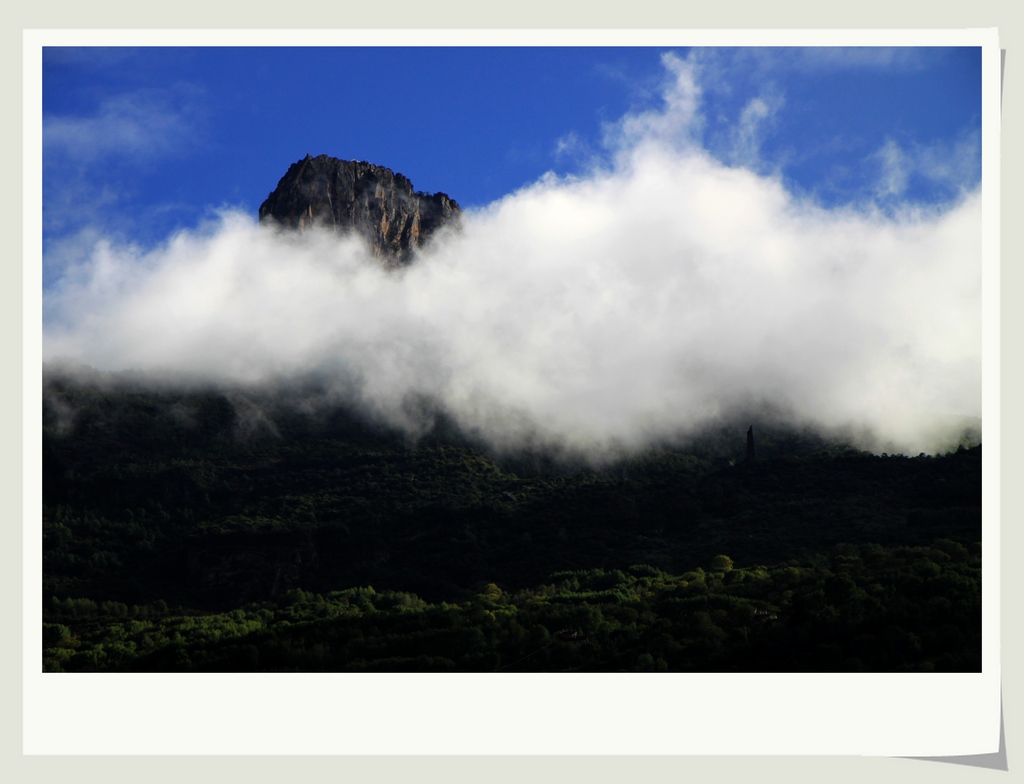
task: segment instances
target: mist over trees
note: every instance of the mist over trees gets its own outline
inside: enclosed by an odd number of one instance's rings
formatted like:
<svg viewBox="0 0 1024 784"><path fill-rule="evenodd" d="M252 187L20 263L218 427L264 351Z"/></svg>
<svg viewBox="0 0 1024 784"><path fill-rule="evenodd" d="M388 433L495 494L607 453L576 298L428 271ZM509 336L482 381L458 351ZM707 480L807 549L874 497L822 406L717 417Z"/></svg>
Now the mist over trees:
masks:
<svg viewBox="0 0 1024 784"><path fill-rule="evenodd" d="M755 428L756 459L748 459L746 419L689 439L595 464L544 451L496 452L437 413L417 437L344 407L296 407L282 399L208 387L157 387L129 377L47 370L43 434L44 668L50 670L556 671L975 670L980 666L981 448L969 430L960 446L944 456L875 454L783 424Z"/></svg>

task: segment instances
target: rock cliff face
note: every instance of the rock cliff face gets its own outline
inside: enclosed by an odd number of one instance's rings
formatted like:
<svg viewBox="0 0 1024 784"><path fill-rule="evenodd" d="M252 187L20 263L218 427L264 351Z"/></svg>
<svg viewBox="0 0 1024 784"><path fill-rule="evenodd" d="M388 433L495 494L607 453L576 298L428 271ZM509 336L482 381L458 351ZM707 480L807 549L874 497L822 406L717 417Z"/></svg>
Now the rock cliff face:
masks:
<svg viewBox="0 0 1024 784"><path fill-rule="evenodd" d="M428 194L415 191L407 178L384 167L365 162L345 161L323 155L315 157L308 156L292 165L259 209L260 222L274 222L292 229L302 229L313 226L332 228L340 232L358 232L367 240L376 256L387 266L398 266L409 262L413 254L433 233L446 224L457 224L461 210L458 204L444 193Z"/></svg>

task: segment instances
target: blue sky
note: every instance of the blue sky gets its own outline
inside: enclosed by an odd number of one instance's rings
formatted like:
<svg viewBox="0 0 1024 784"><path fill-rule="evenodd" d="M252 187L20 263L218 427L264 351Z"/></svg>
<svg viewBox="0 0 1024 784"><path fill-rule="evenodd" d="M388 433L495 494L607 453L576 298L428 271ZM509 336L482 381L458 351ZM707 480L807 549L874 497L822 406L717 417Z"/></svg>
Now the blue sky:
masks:
<svg viewBox="0 0 1024 784"><path fill-rule="evenodd" d="M607 126L627 113L659 108L666 76L660 48L418 48L161 48L44 48L43 80L45 235L48 244L87 228L145 243L158 242L174 229L194 227L212 208L232 205L254 212L290 164L308 153L366 160L403 172L419 190L446 192L466 207L482 206L532 182L548 171L564 174L582 171L608 152L603 141ZM980 177L980 48L854 49L735 49L703 50L704 146L727 162L781 175L790 189L830 205L865 201L942 203Z"/></svg>
<svg viewBox="0 0 1024 784"><path fill-rule="evenodd" d="M502 448L539 441L593 455L638 448L671 434L683 434L726 412L764 402L812 426L854 426L866 434L864 448L912 453L942 448L963 420L981 414L981 48L419 48L277 48L45 49L43 73L44 360L71 358L102 369L135 369L259 385L314 373L336 380L338 395L415 434L424 423L408 420L410 394L440 401L462 426ZM385 275L356 239L308 233L299 244L258 227L255 212L289 166L309 153L371 161L405 174L419 191L444 191L468 210L460 232L440 239L401 275Z"/></svg>

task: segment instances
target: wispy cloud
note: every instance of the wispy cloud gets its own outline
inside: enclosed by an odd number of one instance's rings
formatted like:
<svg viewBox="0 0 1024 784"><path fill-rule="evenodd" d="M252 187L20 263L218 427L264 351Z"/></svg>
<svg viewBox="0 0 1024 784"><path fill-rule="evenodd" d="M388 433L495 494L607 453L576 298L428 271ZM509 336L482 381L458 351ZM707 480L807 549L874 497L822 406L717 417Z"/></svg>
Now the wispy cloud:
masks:
<svg viewBox="0 0 1024 784"><path fill-rule="evenodd" d="M853 47L830 46L826 47L756 47L713 50L716 61L735 70L755 70L765 77L774 77L793 72L812 74L823 74L847 71L916 72L926 67L941 55L931 48L923 47Z"/></svg>
<svg viewBox="0 0 1024 784"><path fill-rule="evenodd" d="M879 163L880 171L874 193L880 198L897 197L902 196L907 186L909 179L909 162L905 153L896 142L891 139L887 139L883 146L869 157Z"/></svg>
<svg viewBox="0 0 1024 784"><path fill-rule="evenodd" d="M133 59L140 50L130 47L114 46L110 47L88 46L62 47L58 46L45 46L43 50L43 62L45 66L63 66L86 67L96 69L102 69L120 65Z"/></svg>
<svg viewBox="0 0 1024 784"><path fill-rule="evenodd" d="M954 141L940 141L929 143L913 142L903 145L890 138L867 158L868 165L874 164L879 170L874 189L877 197L884 199L904 197L914 178L926 181L934 187L941 188L953 196L974 188L980 180L981 149L980 136L976 131L962 135Z"/></svg>
<svg viewBox="0 0 1024 784"><path fill-rule="evenodd" d="M195 145L201 129L201 113L196 88L188 85L179 85L165 90L148 90L114 96L103 101L93 113L77 115L50 114L43 117L44 153L57 159L79 164L91 164L115 157L144 158L173 156Z"/></svg>
<svg viewBox="0 0 1024 784"><path fill-rule="evenodd" d="M688 147L698 143L704 119L700 112L701 96L701 87L698 81L699 66L696 57L682 58L671 51L661 55L666 74L659 105L653 108L626 115L616 122L606 124L604 142L607 147L614 150L631 149L640 144L654 143L665 144L678 148Z"/></svg>
<svg viewBox="0 0 1024 784"><path fill-rule="evenodd" d="M979 131L971 131L950 142L940 141L929 144L916 144L913 148L917 168L921 175L931 180L959 190L971 188L980 180L981 170L981 137Z"/></svg>
<svg viewBox="0 0 1024 784"><path fill-rule="evenodd" d="M785 50L779 53L787 59L793 68L820 72L824 71L849 70L919 71L933 61L935 55L930 49L918 47L811 47Z"/></svg>
<svg viewBox="0 0 1024 784"><path fill-rule="evenodd" d="M637 85L640 107L616 121L604 124L603 144L590 148L575 131L564 135L555 145L555 160L590 172L609 165L620 151L655 142L679 149L699 149L723 162L771 176L788 178L794 170L822 172L814 183L802 179L790 183L793 188L831 203L861 203L881 199L887 203L925 193L913 184L928 182L926 201L955 200L963 190L975 186L980 176L980 131L967 129L956 142L927 143L916 139L871 139L840 124L832 137L807 133L785 120L787 78L797 74L803 84L817 76L845 72L883 73L916 72L949 57L949 51L910 47L753 47L691 49L684 56L676 52L663 53L664 76L660 91L652 95L647 88ZM811 128L821 119L814 114L815 99L798 96L793 102L801 116Z"/></svg>
<svg viewBox="0 0 1024 784"><path fill-rule="evenodd" d="M569 159L577 162L581 162L590 158L594 155L594 152L588 143L581 138L579 134L574 131L571 131L557 140L555 146L555 154L556 160L560 160Z"/></svg>
<svg viewBox="0 0 1024 784"><path fill-rule="evenodd" d="M752 99L744 106L738 121L730 133L732 145L728 157L735 164L756 169L764 165L761 154L761 145L770 123L783 104L782 98L777 95L759 96Z"/></svg>
<svg viewBox="0 0 1024 784"><path fill-rule="evenodd" d="M91 238L98 231L115 236L130 232L160 209L173 209L173 204L153 204L143 213L122 209L137 196L139 173L166 160L180 158L195 151L204 143L206 116L202 89L192 84L178 83L164 88L122 93L103 100L92 111L75 114L48 113L43 119L43 224L46 242L44 273L47 282L76 255L84 238ZM78 50L69 50L68 57L80 56ZM101 58L98 67L111 65Z"/></svg>

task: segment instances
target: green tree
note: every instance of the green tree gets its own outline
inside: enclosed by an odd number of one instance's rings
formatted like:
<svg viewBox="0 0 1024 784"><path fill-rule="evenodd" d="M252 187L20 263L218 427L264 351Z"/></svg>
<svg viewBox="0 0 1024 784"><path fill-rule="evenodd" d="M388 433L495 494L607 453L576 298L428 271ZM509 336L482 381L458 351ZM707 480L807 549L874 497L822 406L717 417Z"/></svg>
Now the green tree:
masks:
<svg viewBox="0 0 1024 784"><path fill-rule="evenodd" d="M727 572L731 571L733 568L733 561L728 555L716 555L711 561L711 568L716 571Z"/></svg>

